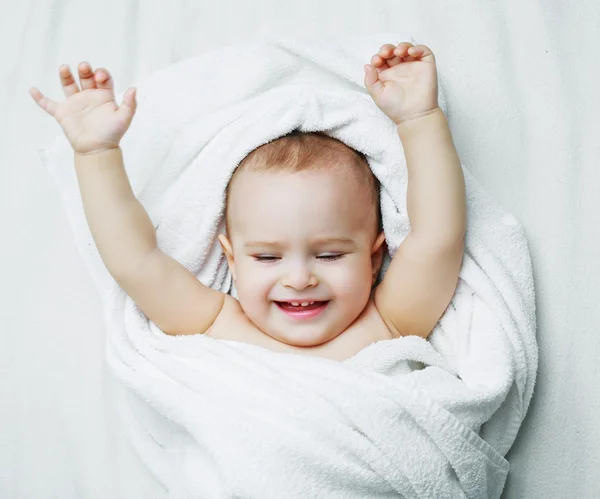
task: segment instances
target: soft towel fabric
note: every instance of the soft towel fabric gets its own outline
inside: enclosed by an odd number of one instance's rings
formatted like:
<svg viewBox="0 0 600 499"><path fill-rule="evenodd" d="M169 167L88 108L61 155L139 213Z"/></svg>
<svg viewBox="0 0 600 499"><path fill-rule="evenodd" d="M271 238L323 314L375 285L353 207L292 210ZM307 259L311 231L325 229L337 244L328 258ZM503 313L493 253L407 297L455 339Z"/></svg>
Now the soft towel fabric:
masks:
<svg viewBox="0 0 600 499"><path fill-rule="evenodd" d="M468 208L464 258L458 285L451 303L427 341L414 336L376 342L344 362L275 352L241 342L217 340L200 335L171 337L158 330L106 272L86 224L68 142L62 134L40 152L65 205L79 249L103 299L107 336L107 363L129 391L122 411L129 435L141 458L169 491L172 498L303 498L307 497L352 498L406 497L411 498L498 498L510 467L504 456L513 443L532 396L537 367L534 288L528 247L521 224L486 194L464 166ZM407 171L402 146L392 122L376 107L363 85L363 66L382 44L415 39L399 32L347 38L314 40L280 39L222 48L170 66L138 85L138 112L121 145L133 189L155 223L160 248L182 263L206 285L235 295L230 273L216 238L223 230L224 189L236 166L250 151L295 129L325 132L365 154L381 185L383 224L391 256L411 229L406 210ZM448 111L440 85L440 106ZM382 273L390 262L387 254Z"/></svg>

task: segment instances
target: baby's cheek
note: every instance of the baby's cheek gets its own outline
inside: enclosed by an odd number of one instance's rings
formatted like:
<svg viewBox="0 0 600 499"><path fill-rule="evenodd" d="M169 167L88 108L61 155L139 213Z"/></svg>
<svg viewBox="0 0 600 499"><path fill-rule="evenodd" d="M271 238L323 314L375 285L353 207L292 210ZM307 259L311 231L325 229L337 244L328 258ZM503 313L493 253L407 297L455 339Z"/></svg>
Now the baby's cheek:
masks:
<svg viewBox="0 0 600 499"><path fill-rule="evenodd" d="M363 288L367 289L370 288L370 274L369 269L365 269L363 265L349 265L339 269L335 277L336 285L339 293L349 296L363 295Z"/></svg>
<svg viewBox="0 0 600 499"><path fill-rule="evenodd" d="M270 288L269 284L268 273L263 269L257 268L257 265L244 265L239 268L236 287L237 287L239 295L249 302L258 302L263 301L268 294Z"/></svg>
<svg viewBox="0 0 600 499"><path fill-rule="evenodd" d="M261 280L261 273L249 268L238 271L236 286L240 303L245 314L257 326L262 327L268 310L268 306L267 299L268 291Z"/></svg>

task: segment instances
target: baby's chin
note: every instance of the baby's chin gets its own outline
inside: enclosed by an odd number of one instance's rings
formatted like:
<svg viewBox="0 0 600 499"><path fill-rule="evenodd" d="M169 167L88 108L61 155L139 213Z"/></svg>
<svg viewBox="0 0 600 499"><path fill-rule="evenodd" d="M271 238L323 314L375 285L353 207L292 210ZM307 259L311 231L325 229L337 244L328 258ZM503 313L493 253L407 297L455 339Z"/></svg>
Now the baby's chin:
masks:
<svg viewBox="0 0 600 499"><path fill-rule="evenodd" d="M307 324L287 325L279 326L276 328L265 328L264 332L273 339L288 346L302 348L312 348L324 346L339 336L345 329L345 327L334 327L325 323L315 324Z"/></svg>
<svg viewBox="0 0 600 499"><path fill-rule="evenodd" d="M240 302L247 317L260 332L281 345L282 351L289 352L289 347L301 349L305 349L322 347L336 338L349 327L353 320L350 316L347 321L341 320L335 310L336 300L332 299L322 302L314 302L314 306L296 307L276 301L270 301L267 310L262 309L258 314L258 309L251 307L244 307L245 303Z"/></svg>
<svg viewBox="0 0 600 499"><path fill-rule="evenodd" d="M323 335L318 333L312 334L304 332L303 333L296 330L294 334L282 334L278 332L267 332L268 335L275 340L291 347L295 347L304 349L311 348L321 347L327 344L338 336L342 331L332 334Z"/></svg>

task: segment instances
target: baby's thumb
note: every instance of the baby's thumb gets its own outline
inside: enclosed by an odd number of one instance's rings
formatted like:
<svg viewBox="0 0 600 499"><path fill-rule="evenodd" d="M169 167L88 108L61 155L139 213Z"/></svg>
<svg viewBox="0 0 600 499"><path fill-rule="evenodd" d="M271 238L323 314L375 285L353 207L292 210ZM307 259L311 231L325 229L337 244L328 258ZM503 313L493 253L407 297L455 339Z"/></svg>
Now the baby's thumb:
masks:
<svg viewBox="0 0 600 499"><path fill-rule="evenodd" d="M364 65L365 75L364 82L367 89L370 93L374 92L374 91L378 93L382 91L384 86L382 82L379 79L378 74L375 68L369 64Z"/></svg>
<svg viewBox="0 0 600 499"><path fill-rule="evenodd" d="M123 120L129 125L131 122L136 111L137 106L136 97L136 88L131 86L125 93L123 97L123 101L117 112Z"/></svg>

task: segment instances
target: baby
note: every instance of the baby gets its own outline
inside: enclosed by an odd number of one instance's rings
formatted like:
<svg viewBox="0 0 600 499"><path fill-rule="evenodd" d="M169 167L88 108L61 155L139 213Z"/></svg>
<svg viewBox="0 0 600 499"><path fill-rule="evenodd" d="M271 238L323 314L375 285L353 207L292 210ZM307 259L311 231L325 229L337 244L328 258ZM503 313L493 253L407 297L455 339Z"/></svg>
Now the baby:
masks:
<svg viewBox="0 0 600 499"><path fill-rule="evenodd" d="M365 67L365 87L375 103L396 125L408 166L407 209L412 229L394 256L382 282L375 286L385 247L379 212L378 184L363 155L326 134L294 132L253 150L239 165L227 188L226 235L218 236L238 291L239 300L203 285L192 273L158 248L155 230L146 210L134 196L125 171L119 142L131 124L136 109L135 88L126 91L121 107L115 104L113 82L107 69L94 70L85 62L79 64L80 90L67 65L58 69L67 100L61 103L50 100L34 87L29 91L38 105L58 121L74 150L75 167L88 224L106 268L139 308L164 332L171 335L204 334L214 338L247 342L276 351L317 356L342 361L376 341L414 334L426 339L450 302L456 288L463 255L466 226L465 181L446 118L438 105L436 61L428 46L405 43L384 45Z"/></svg>

